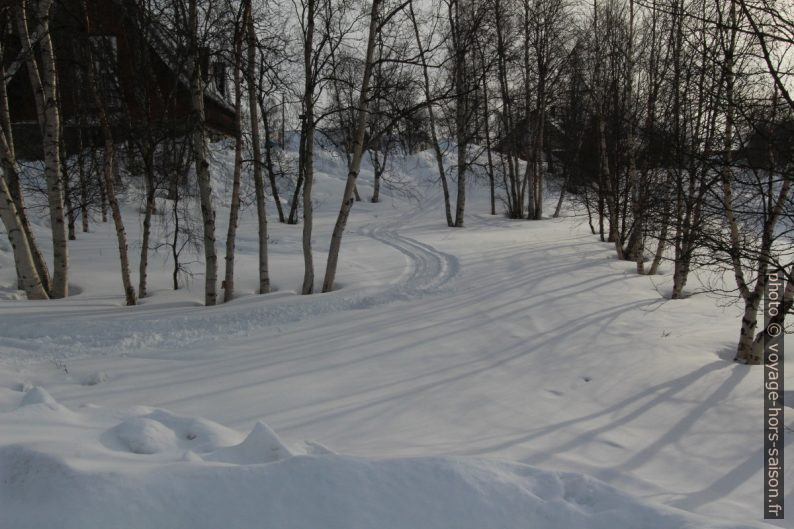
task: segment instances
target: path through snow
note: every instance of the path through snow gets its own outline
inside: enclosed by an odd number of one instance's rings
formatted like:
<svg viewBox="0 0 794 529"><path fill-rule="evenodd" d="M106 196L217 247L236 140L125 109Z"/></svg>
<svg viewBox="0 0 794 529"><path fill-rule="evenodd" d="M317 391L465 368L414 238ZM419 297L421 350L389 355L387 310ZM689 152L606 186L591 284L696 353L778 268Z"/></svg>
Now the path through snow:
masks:
<svg viewBox="0 0 794 529"><path fill-rule="evenodd" d="M262 419L288 442L311 438L343 454L370 457L470 457L508 460L556 471L586 473L634 496L712 517L752 522L761 519L761 371L728 361L739 323L735 307L721 307L707 295L671 302L658 295L667 277L637 277L632 264L615 261L612 246L599 242L575 219L515 221L475 213L488 210L484 201L471 200L465 229L447 229L437 201L428 200L415 207L398 201L357 205L343 246L337 292L306 297L293 294L302 272L298 227L272 224L272 277L280 290L268 296L243 295L255 282L254 214L248 210L240 226L239 299L215 308L198 307L199 292L168 292L166 270L153 271L153 296L136 308L121 308L112 229L103 225L74 243L75 275L84 292L70 299L46 303L0 301L0 409L15 410L20 390L43 384L70 411L94 404L118 413L104 428L119 424L136 405L168 409L181 416L202 417L240 431L250 431ZM335 218L336 194L317 210L316 241L318 271L324 264L322 253ZM25 442L26 436L47 435L46 431L15 429L0 415L0 445ZM340 183L320 174L318 183L337 193ZM794 479L789 466L786 475L790 500Z"/></svg>

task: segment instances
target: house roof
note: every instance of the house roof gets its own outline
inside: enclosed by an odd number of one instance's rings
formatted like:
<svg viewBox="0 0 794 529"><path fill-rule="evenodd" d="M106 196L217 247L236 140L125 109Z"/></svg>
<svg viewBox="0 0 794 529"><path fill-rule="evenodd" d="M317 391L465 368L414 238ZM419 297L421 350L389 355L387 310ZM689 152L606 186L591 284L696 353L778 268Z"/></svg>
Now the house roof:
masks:
<svg viewBox="0 0 794 529"><path fill-rule="evenodd" d="M162 25L154 21L154 23L145 25L143 36L152 49L168 68L172 72L176 75L179 81L185 87L190 87L190 81L179 62L179 57L177 53L178 45L174 40L168 36ZM226 110L234 112L234 106L219 93L214 83L204 83L204 95ZM110 0L123 9L141 10L136 3L129 0Z"/></svg>

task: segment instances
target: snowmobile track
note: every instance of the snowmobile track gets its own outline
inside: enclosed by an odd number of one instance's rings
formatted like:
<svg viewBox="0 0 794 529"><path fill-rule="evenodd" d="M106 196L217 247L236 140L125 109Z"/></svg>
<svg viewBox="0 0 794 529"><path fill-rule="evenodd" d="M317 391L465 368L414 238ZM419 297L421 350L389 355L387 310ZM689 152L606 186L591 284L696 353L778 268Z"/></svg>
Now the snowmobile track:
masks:
<svg viewBox="0 0 794 529"><path fill-rule="evenodd" d="M298 323L313 318L348 310L360 310L399 301L405 301L443 292L459 272L459 260L454 256L440 251L432 246L401 234L399 228L421 211L419 207L414 211L359 228L355 233L360 236L368 237L401 253L407 260L405 271L398 279L381 290L350 288L331 293L308 296L248 297L235 302L210 308L198 307L186 309L177 314L164 307L146 306L108 310L87 309L69 313L44 311L34 315L28 314L17 321L0 326L0 340L11 346L5 357L23 362L92 356L134 355L182 349L196 343L226 342L235 336L243 337L266 327Z"/></svg>

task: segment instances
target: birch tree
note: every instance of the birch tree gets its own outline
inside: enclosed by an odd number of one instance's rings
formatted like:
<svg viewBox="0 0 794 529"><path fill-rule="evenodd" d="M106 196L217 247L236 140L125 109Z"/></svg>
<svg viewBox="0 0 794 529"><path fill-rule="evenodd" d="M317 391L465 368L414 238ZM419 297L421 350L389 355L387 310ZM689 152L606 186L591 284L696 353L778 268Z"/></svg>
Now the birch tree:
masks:
<svg viewBox="0 0 794 529"><path fill-rule="evenodd" d="M332 233L326 269L322 289L323 293L333 291L343 234L354 202L354 193L364 151L364 144L367 121L368 107L371 96L370 91L370 85L372 78L376 45L378 34L385 24L399 12L409 1L383 13L384 0L373 0L369 16L369 24L365 57L357 108L355 135L352 155L339 213Z"/></svg>
<svg viewBox="0 0 794 529"><path fill-rule="evenodd" d="M232 57L234 100L235 138L233 176L230 207L226 241L225 268L223 285L224 291L224 302L228 302L233 298L234 292L235 251L236 233L239 218L241 177L243 160L242 105L242 59L243 37L247 27L247 19L250 15L250 2L244 2L240 4L233 22Z"/></svg>
<svg viewBox="0 0 794 529"><path fill-rule="evenodd" d="M791 87L791 80L794 76L794 67L792 67L792 55L794 48L794 14L791 7L781 6L767 0L739 0L741 11L748 23L764 64L775 88L775 92L781 98L790 118L794 117L794 91ZM770 323L784 327L786 317L794 306L794 257L782 258L772 262L785 281L784 293L776 314L772 315ZM756 334L749 359L760 358L763 354L764 340L769 339L768 326ZM787 192L794 175L794 161L789 155L789 159L778 161L784 166L783 185L787 187ZM790 223L793 215L789 209L778 212L785 214L785 220Z"/></svg>
<svg viewBox="0 0 794 529"><path fill-rule="evenodd" d="M0 41L0 215L13 251L19 288L24 291L29 299L48 299L49 276L44 259L41 255L26 216L22 192L19 182L19 177L14 148L6 86L5 56L3 43Z"/></svg>
<svg viewBox="0 0 794 529"><path fill-rule="evenodd" d="M250 0L248 0L247 35L248 46L247 53L247 74L249 106L249 114L251 130L251 139L253 158L253 172L256 200L256 205L258 225L258 264L259 294L265 294L270 292L270 284L268 258L268 228L265 204L265 186L262 171L261 139L259 130L258 101L256 91L256 51L256 37L252 5ZM265 120L268 116L263 116Z"/></svg>
<svg viewBox="0 0 794 529"><path fill-rule="evenodd" d="M22 223L15 202L12 197L5 176L5 170L0 175L0 218L7 233L12 249L17 270L19 288L24 291L29 299L49 299L35 266L28 239L22 227ZM5 138L0 138L0 142L5 142Z"/></svg>
<svg viewBox="0 0 794 529"><path fill-rule="evenodd" d="M543 156L546 150L545 138L548 107L554 102L556 84L566 57L567 26L570 22L565 0L524 0L525 20L525 69L527 78L535 76L534 105L528 82L525 88L526 98L527 125L532 128L526 167L529 174L530 203L528 218L541 219L543 213L544 169ZM530 110L534 106L533 119L530 119Z"/></svg>
<svg viewBox="0 0 794 529"><path fill-rule="evenodd" d="M115 156L116 150L112 133L110 117L102 93L101 95L96 63L105 63L108 67L107 72L115 71L115 65L108 65L111 58L107 52L111 43L103 42L97 47L90 41L85 43L86 72L88 84L95 104L104 141L102 174L115 228L119 253L121 278L127 305L136 305L136 293L131 281L127 237L117 196L115 191L114 172ZM85 32L90 35L91 29L89 13L87 4L84 0L82 4ZM107 86L109 80L102 80Z"/></svg>
<svg viewBox="0 0 794 529"><path fill-rule="evenodd" d="M188 42L187 69L189 73L192 138L192 149L199 190L203 225L203 242L205 266L205 305L215 305L217 300L217 253L215 243L215 213L212 197L211 180L207 150L207 141L205 128L204 93L204 85L199 56L200 52L199 29L198 0L188 0L187 11L187 38Z"/></svg>
<svg viewBox="0 0 794 529"><path fill-rule="evenodd" d="M302 247L304 262L304 274L301 293L305 295L314 293L314 266L311 241L313 225L313 215L312 192L314 176L314 141L316 125L314 109L317 84L319 72L317 70L318 53L314 46L315 30L315 19L318 0L305 0L304 6L305 16L302 20L303 40L304 82L301 121L300 156L301 169L299 171L303 181L303 214Z"/></svg>
<svg viewBox="0 0 794 529"><path fill-rule="evenodd" d="M15 10L15 15L17 31L25 58L26 69L33 91L38 121L42 139L44 162L44 174L47 185L47 194L53 246L53 275L50 295L54 298L62 298L68 296L69 288L68 282L69 260L67 227L65 218L63 186L61 175L61 138L60 111L54 49L50 32L50 18L52 7L52 0L40 0L34 3L19 2ZM31 36L30 25L31 19L35 25L33 33L36 37L37 46L35 48Z"/></svg>
<svg viewBox="0 0 794 529"><path fill-rule="evenodd" d="M420 26L416 14L413 2L409 2L408 6L410 19L420 61L422 78L422 86L428 118L428 128L430 132L431 145L439 177L442 187L444 207L447 225L450 227L455 226L451 210L449 186L444 161L444 155L441 148L437 128L437 120L434 108L434 96L432 92L432 87L427 47L431 46L424 43L420 33ZM432 32L430 38L432 44Z"/></svg>

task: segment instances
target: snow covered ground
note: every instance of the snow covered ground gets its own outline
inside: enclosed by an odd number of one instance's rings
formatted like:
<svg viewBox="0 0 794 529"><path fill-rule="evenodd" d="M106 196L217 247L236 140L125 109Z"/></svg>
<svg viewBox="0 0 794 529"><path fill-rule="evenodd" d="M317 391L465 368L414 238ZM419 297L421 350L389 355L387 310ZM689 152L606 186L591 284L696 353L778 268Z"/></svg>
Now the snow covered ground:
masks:
<svg viewBox="0 0 794 529"><path fill-rule="evenodd" d="M437 528L580 528L762 527L762 370L730 362L740 320L735 309L703 294L672 302L662 296L671 283L669 276L639 277L575 217L527 223L487 215L486 187L472 184L465 230L446 229L430 159L423 155L402 160L396 171L412 182L413 198L387 193L380 204L356 203L343 246L336 293L296 296L302 275L299 227L270 222L273 295L253 295L257 279L254 210L245 210L238 234L237 299L219 307L200 306L202 278L197 274L188 289L172 292L166 253L153 255L149 297L131 309L123 306L112 225L95 224L71 246L75 296L51 302L0 301L0 528L49 527L164 527ZM323 153L316 188L315 258L319 279L343 186L343 163ZM8 253L0 250L0 286L10 298L13 272ZM133 206L127 220L133 242L138 230ZM219 240L225 232L226 207L219 207ZM793 497L791 464L786 470L788 504ZM366 170L359 190L369 197Z"/></svg>

